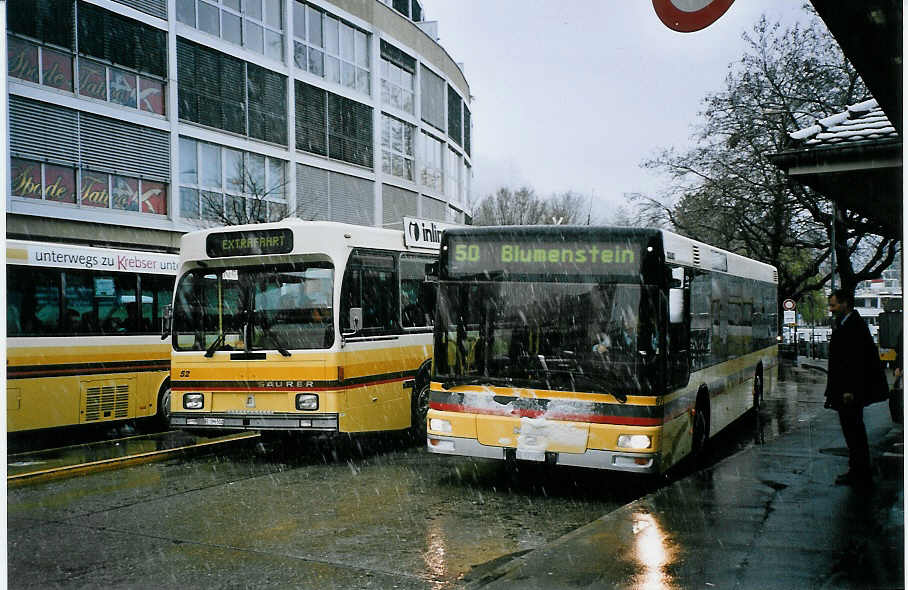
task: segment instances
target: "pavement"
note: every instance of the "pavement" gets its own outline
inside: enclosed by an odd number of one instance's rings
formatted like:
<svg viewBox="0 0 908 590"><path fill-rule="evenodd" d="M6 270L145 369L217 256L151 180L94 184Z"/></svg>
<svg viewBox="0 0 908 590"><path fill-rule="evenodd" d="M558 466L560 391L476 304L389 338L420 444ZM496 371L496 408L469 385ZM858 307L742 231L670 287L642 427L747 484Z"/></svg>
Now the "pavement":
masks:
<svg viewBox="0 0 908 590"><path fill-rule="evenodd" d="M471 572L464 581L469 590L542 589L670 589L681 588L754 589L886 589L905 588L903 427L892 421L888 404L880 403L867 407L864 415L874 463L874 484L867 489L833 485L837 475L847 470L847 453L836 413L825 409L782 436L751 447L666 486L540 548L494 564L480 572ZM825 361L800 357L796 371L825 371Z"/></svg>
<svg viewBox="0 0 908 590"><path fill-rule="evenodd" d="M152 434L128 436L55 448L35 450L6 455L7 487L78 476L97 471L121 468L148 462L167 459L179 454L183 455L208 451L212 446L229 444L259 437L258 432L244 432L208 437L177 430Z"/></svg>

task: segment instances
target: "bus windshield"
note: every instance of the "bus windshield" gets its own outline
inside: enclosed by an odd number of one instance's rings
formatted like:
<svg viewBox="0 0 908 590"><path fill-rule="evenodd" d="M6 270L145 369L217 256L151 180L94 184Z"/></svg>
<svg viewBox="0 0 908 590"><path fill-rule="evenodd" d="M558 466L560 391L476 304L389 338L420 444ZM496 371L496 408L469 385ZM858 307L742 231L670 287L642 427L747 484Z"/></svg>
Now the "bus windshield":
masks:
<svg viewBox="0 0 908 590"><path fill-rule="evenodd" d="M442 282L439 291L435 378L452 385L469 383L541 388L566 391L644 394L656 391L665 342L659 328L665 303L658 287L623 284L526 282L482 282L452 283Z"/></svg>
<svg viewBox="0 0 908 590"><path fill-rule="evenodd" d="M316 349L329 348L333 343L334 335L332 305L334 269L329 262L249 266L232 268L192 270L181 277L175 293L173 328L173 344L175 349L184 351L259 350Z"/></svg>

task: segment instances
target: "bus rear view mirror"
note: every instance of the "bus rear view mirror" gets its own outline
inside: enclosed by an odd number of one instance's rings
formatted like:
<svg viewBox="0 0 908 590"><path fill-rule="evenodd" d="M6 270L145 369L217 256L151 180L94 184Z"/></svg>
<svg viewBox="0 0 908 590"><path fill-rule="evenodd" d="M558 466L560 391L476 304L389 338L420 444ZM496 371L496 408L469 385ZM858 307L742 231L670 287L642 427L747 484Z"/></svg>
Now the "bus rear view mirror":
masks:
<svg viewBox="0 0 908 590"><path fill-rule="evenodd" d="M673 288L669 290L669 322L672 324L678 324L684 322L684 290L679 288Z"/></svg>
<svg viewBox="0 0 908 590"><path fill-rule="evenodd" d="M172 328L173 306L169 304L165 306L164 305L161 322L161 340L163 340L170 336Z"/></svg>
<svg viewBox="0 0 908 590"><path fill-rule="evenodd" d="M349 309L349 324L351 331L343 335L350 336L357 334L361 330L362 324L362 308L357 307Z"/></svg>
<svg viewBox="0 0 908 590"><path fill-rule="evenodd" d="M434 283L438 282L438 261L425 265L425 282Z"/></svg>

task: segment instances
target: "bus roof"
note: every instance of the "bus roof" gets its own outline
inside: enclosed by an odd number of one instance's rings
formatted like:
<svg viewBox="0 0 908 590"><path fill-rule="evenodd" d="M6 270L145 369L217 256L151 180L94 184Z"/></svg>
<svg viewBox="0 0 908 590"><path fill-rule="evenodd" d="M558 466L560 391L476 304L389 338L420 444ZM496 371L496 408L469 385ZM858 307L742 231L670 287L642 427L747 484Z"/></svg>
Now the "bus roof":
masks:
<svg viewBox="0 0 908 590"><path fill-rule="evenodd" d="M326 254L333 258L339 257L350 248L355 247L402 251L412 250L405 245L403 231L327 221L309 221L296 218L288 218L277 222L223 226L190 232L181 237L180 259L181 263L199 260L206 260L226 258L241 258L245 256L209 256L207 245L208 236L216 234L248 232L258 234L266 233L271 230L290 230L293 236L292 250L281 253L286 254L316 253ZM412 249L414 251L436 253L430 249Z"/></svg>
<svg viewBox="0 0 908 590"><path fill-rule="evenodd" d="M554 236L576 237L585 235L606 236L612 239L623 238L638 240L661 236L666 262L696 268L725 273L775 284L779 283L777 269L771 265L755 260L658 228L645 228L602 226L587 226L533 225L531 226L473 226L448 229L444 233L451 236L464 235L495 235L510 234L517 238L529 240L536 238L550 238Z"/></svg>

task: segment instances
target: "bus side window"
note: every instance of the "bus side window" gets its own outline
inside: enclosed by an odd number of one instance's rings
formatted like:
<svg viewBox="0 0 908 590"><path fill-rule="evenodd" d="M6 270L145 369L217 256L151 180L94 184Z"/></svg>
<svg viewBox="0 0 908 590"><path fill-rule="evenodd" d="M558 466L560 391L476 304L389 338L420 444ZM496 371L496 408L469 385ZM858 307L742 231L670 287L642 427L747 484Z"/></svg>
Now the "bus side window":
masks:
<svg viewBox="0 0 908 590"><path fill-rule="evenodd" d="M353 330L349 323L349 309L358 307L362 308L363 324L361 331L363 335L376 335L392 333L397 329L399 309L399 290L397 282L396 261L394 255L386 252L354 251L350 257L343 281L341 298L342 302L341 319L344 332Z"/></svg>
<svg viewBox="0 0 908 590"><path fill-rule="evenodd" d="M158 333L160 329L164 307L171 303L174 284L174 278L169 276L160 276L141 274L140 279L140 287L142 304L139 331L145 333Z"/></svg>
<svg viewBox="0 0 908 590"><path fill-rule="evenodd" d="M692 366L696 364L696 343L691 329L692 325L691 285L693 277L690 270L675 266L671 271L670 289L681 289L683 297L681 301L682 309L681 322L670 322L668 335L670 384L672 388L683 387L688 383Z"/></svg>
<svg viewBox="0 0 908 590"><path fill-rule="evenodd" d="M38 269L31 267L7 265L7 336L44 336L60 334L62 329L60 325L62 300L61 293L61 274L59 270Z"/></svg>
<svg viewBox="0 0 908 590"><path fill-rule="evenodd" d="M62 329L60 325L62 300L61 295L61 278L59 270L47 270L27 267L7 265L7 316L8 320L7 335L44 336L60 334ZM12 332L18 326L19 332Z"/></svg>
<svg viewBox="0 0 908 590"><path fill-rule="evenodd" d="M403 254L400 259L400 308L401 324L403 328L420 327L428 327L433 325L435 301L435 292L431 283L425 281L425 267L433 259Z"/></svg>

